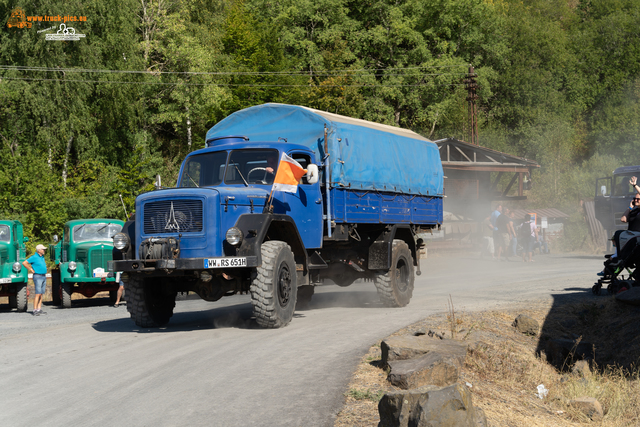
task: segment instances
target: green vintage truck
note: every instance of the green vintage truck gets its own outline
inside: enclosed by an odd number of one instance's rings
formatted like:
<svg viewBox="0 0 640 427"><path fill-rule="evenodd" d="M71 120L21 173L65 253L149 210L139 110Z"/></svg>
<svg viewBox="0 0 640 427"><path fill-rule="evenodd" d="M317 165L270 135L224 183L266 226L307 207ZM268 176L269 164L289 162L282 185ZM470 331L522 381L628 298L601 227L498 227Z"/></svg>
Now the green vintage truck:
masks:
<svg viewBox="0 0 640 427"><path fill-rule="evenodd" d="M69 221L65 224L61 241L54 235L54 243L49 249L51 260L58 266L52 270L52 296L54 304L66 308L71 307L71 294L79 293L88 298L95 296L98 292L109 291L111 303L115 302L119 284L115 280L114 275L107 272L107 262L113 260L113 236L122 230L124 222L116 219L80 219Z"/></svg>
<svg viewBox="0 0 640 427"><path fill-rule="evenodd" d="M19 221L9 220L0 220L0 296L8 296L10 307L22 312L27 312L28 290L27 284L28 280L28 274L27 269L22 266L22 262L26 259L26 251L25 244L29 239L23 236L23 226Z"/></svg>

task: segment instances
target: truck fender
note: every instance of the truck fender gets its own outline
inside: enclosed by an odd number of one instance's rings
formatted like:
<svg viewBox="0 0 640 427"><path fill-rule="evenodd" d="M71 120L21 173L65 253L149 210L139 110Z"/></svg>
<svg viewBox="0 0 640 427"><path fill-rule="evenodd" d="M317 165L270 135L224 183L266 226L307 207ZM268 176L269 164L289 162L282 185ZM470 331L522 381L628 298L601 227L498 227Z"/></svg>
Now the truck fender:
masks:
<svg viewBox="0 0 640 427"><path fill-rule="evenodd" d="M392 244L394 239L402 240L406 242L412 254L415 266L419 267L416 244L413 232L409 225L397 224L392 226L378 237L369 248L368 270L387 270L391 268L392 248Z"/></svg>
<svg viewBox="0 0 640 427"><path fill-rule="evenodd" d="M296 264L303 266L304 275L307 275L307 252L298 231L295 223L291 217L287 215L266 213L264 214L244 214L240 215L235 225L238 228L243 232L243 240L236 252L236 256L256 256L258 261L258 265L262 265L261 254L261 245L266 240L277 240L286 242L291 248Z"/></svg>
<svg viewBox="0 0 640 427"><path fill-rule="evenodd" d="M112 252L113 256L112 260L118 260L135 259L135 246L136 242L135 237L135 220L126 221L121 231L122 233L126 234L129 238L130 243L129 248L125 251L120 251L114 247Z"/></svg>

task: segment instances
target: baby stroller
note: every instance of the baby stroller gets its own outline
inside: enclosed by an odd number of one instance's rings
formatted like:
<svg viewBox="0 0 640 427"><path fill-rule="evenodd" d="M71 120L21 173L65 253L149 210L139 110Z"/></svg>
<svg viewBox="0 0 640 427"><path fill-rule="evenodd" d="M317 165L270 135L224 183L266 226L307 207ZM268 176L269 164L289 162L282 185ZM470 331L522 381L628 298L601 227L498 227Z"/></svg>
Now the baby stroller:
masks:
<svg viewBox="0 0 640 427"><path fill-rule="evenodd" d="M600 295L602 287L606 285L609 294L614 295L624 288L628 289L634 286L640 286L640 271L637 271L637 266L640 265L640 232L627 231L620 230L615 232L612 239L615 248L623 248L612 255L605 255L604 270L599 274L601 276L592 288L592 292L596 295ZM625 272L627 276L625 280Z"/></svg>

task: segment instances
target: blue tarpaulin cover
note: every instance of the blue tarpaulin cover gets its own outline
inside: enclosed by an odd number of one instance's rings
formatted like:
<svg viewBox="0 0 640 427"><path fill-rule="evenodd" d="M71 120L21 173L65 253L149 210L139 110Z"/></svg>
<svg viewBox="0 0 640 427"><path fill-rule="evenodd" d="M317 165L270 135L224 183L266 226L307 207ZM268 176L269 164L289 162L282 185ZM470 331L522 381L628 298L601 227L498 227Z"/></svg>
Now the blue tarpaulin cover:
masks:
<svg viewBox="0 0 640 427"><path fill-rule="evenodd" d="M324 124L328 129L327 135L331 182L332 186L360 189L437 196L443 196L443 171L438 149L435 143L409 130L347 117L299 106L269 103L241 110L230 115L218 123L207 132L207 140L218 137L237 135L247 136L251 142L274 142L283 137L287 142L303 145L312 149L320 159L324 158Z"/></svg>

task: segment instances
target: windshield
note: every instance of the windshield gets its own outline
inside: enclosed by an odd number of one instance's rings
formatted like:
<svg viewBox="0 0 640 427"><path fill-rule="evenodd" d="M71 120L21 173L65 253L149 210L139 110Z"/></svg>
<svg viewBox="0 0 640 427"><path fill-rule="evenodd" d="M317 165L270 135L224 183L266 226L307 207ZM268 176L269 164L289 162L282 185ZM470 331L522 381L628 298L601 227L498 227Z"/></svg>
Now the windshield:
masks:
<svg viewBox="0 0 640 427"><path fill-rule="evenodd" d="M227 151L213 152L191 156L186 160L180 180L179 187L198 187L219 185L222 181L224 174L224 169L227 156Z"/></svg>
<svg viewBox="0 0 640 427"><path fill-rule="evenodd" d="M10 230L9 226L5 225L0 225L0 242L9 242L10 240Z"/></svg>
<svg viewBox="0 0 640 427"><path fill-rule="evenodd" d="M205 153L191 156L186 160L180 180L179 187L199 187L220 185L223 181L227 184L241 184L245 185L256 184L269 185L273 183L278 163L279 150L271 149L245 149L231 151L227 162L227 151Z"/></svg>
<svg viewBox="0 0 640 427"><path fill-rule="evenodd" d="M632 176L638 175L632 173L627 175L618 175L614 177L614 196L625 196L634 194L635 192L634 188L629 184L629 180L630 180Z"/></svg>
<svg viewBox="0 0 640 427"><path fill-rule="evenodd" d="M265 185L272 184L274 180L278 161L278 151L273 149L263 149L259 150L252 149L248 150L235 150L231 152L225 178L225 184L261 184Z"/></svg>
<svg viewBox="0 0 640 427"><path fill-rule="evenodd" d="M121 231L122 225L115 223L101 223L89 224L83 223L85 224L80 224L73 227L73 241L77 243L80 242L102 240L111 240L115 234Z"/></svg>

